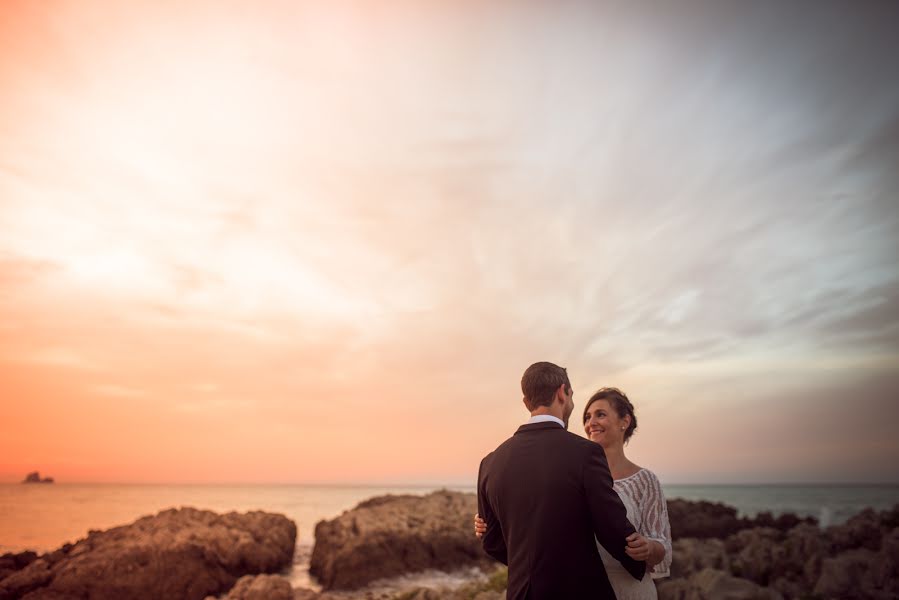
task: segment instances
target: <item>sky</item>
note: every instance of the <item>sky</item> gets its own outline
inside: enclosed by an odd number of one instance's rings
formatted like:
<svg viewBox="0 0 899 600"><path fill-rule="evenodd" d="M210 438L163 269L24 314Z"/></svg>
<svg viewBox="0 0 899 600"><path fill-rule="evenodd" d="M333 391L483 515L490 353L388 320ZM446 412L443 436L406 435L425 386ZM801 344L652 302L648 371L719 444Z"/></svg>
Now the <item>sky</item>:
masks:
<svg viewBox="0 0 899 600"><path fill-rule="evenodd" d="M575 392L574 432L584 435L578 417L593 390L610 384L622 388L635 404L639 425L626 453L668 483L899 482L899 72L896 3L774 2L581 3L577 2L107 2L83 1L0 3L0 481L17 481L33 469L64 482L474 483L479 461L527 419L518 382L527 365L544 359L567 367Z"/></svg>

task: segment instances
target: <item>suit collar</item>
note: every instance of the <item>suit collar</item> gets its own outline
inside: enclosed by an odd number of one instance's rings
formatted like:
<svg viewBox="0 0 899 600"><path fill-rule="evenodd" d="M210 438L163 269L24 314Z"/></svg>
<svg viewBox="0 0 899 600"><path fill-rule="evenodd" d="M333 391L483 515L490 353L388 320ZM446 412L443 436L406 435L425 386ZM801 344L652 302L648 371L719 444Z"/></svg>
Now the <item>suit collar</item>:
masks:
<svg viewBox="0 0 899 600"><path fill-rule="evenodd" d="M520 426L516 432L515 435L523 433L542 430L561 430L565 431L564 427L555 422L537 422L539 423L525 424Z"/></svg>

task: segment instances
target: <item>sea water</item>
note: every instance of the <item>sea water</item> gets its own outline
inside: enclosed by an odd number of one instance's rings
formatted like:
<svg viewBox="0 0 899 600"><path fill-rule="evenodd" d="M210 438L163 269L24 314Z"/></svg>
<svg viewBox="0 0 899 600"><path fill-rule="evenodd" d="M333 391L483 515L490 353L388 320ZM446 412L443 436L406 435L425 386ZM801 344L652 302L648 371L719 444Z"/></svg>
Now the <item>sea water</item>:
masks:
<svg viewBox="0 0 899 600"><path fill-rule="evenodd" d="M363 500L383 494L425 494L440 488L474 493L474 486L363 486L341 485L157 485L135 484L58 484L0 484L0 554L28 550L44 552L85 537L90 529L100 530L129 523L168 508L187 506L219 512L261 510L284 514L298 525L298 538L294 567L286 574L295 586L315 587L308 575L308 563L314 541L314 526L320 520L334 518ZM824 526L839 524L867 507L882 511L899 503L899 485L757 485L735 486L709 485L664 485L666 497L727 503L736 508L740 516L753 516L766 510L776 515L787 513L815 517ZM428 583L453 583L439 580ZM432 579L443 575L431 574Z"/></svg>

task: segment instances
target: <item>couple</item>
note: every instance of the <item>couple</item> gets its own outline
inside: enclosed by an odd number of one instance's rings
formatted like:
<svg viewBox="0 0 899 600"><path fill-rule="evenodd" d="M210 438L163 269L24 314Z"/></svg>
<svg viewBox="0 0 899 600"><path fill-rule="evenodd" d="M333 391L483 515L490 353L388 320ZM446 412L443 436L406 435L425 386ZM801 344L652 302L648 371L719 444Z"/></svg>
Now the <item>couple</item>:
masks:
<svg viewBox="0 0 899 600"><path fill-rule="evenodd" d="M567 431L568 420L574 408L573 392L565 369L548 362L536 362L525 371L521 383L525 404L532 418L481 462L478 479L478 514L474 525L488 555L509 566L507 599L561 600L588 599L646 600L657 598L653 577L667 577L671 561L671 543L666 502L655 474L627 460L622 449L636 427L636 417L629 399L616 388L603 388L591 397L584 411L584 425L590 441Z"/></svg>

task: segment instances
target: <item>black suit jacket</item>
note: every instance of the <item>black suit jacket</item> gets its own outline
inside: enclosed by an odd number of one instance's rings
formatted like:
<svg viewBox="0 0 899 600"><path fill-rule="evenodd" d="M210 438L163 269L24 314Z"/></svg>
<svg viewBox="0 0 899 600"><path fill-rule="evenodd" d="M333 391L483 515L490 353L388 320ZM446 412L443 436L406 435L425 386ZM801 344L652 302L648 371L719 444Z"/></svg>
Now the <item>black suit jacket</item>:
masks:
<svg viewBox="0 0 899 600"><path fill-rule="evenodd" d="M482 541L486 553L509 567L507 599L512 600L534 599L563 600L616 598L596 546L596 540L637 579L643 579L646 564L625 555L626 537L636 531L626 517L626 510L613 488L613 482L602 447L567 431L555 422L522 425L515 434L481 461L478 480L478 509L488 526Z"/></svg>

